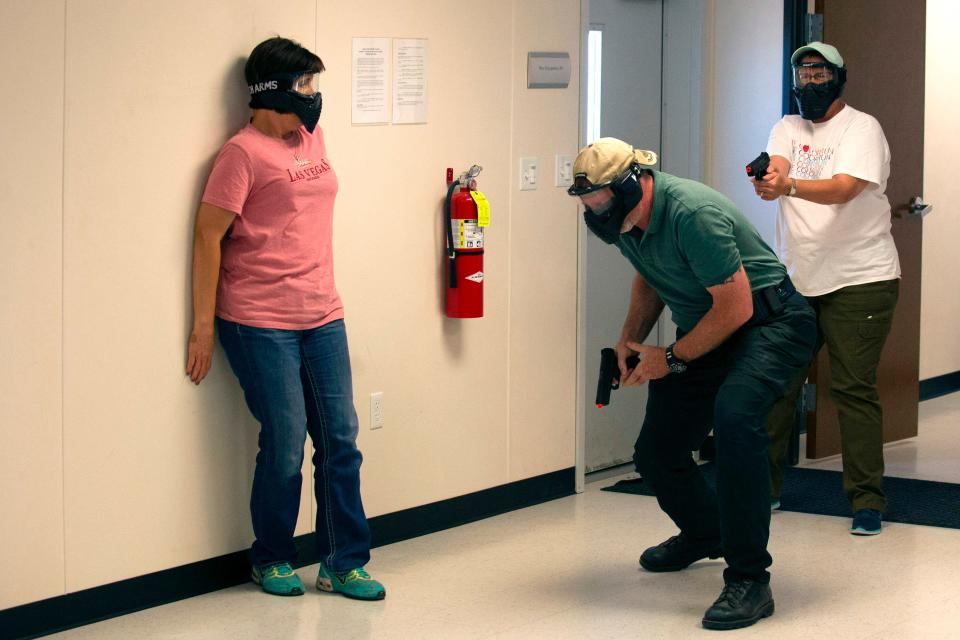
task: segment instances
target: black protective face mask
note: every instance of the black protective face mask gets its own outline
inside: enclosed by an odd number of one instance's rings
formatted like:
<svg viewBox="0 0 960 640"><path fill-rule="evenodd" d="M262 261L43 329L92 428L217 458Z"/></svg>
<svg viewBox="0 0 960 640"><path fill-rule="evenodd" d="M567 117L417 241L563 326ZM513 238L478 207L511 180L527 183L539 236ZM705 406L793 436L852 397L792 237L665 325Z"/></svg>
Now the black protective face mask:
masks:
<svg viewBox="0 0 960 640"><path fill-rule="evenodd" d="M291 100L291 111L297 115L308 132L312 133L316 127L322 110L322 96L320 92L307 96L292 91L287 93Z"/></svg>
<svg viewBox="0 0 960 640"><path fill-rule="evenodd" d="M842 86L832 83L818 85L810 83L800 89L794 88L793 92L802 118L809 120L818 120L825 116L830 106L842 94Z"/></svg>
<svg viewBox="0 0 960 640"><path fill-rule="evenodd" d="M832 103L841 96L847 77L847 69L830 64L813 61L793 65L793 80L792 91L799 109L801 117L808 120L818 120L824 118ZM817 76L824 76L829 79L824 82L815 82Z"/></svg>
<svg viewBox="0 0 960 640"><path fill-rule="evenodd" d="M639 176L632 170L611 184L611 189L613 193L613 203L603 214L595 214L588 206L583 213L587 228L606 244L616 244L621 234L621 228L626 217L637 205L642 198L643 192L639 182Z"/></svg>
<svg viewBox="0 0 960 640"><path fill-rule="evenodd" d="M322 97L320 92L307 96L292 90L276 90L274 91L265 91L255 94L252 98L250 104L251 108L267 108L283 113L295 113L309 133L313 132L318 122L322 108Z"/></svg>
<svg viewBox="0 0 960 640"><path fill-rule="evenodd" d="M586 224L589 230L606 244L614 244L619 238L623 222L629 210L625 208L618 202L606 212L600 215L596 214L589 208L585 208L583 215Z"/></svg>

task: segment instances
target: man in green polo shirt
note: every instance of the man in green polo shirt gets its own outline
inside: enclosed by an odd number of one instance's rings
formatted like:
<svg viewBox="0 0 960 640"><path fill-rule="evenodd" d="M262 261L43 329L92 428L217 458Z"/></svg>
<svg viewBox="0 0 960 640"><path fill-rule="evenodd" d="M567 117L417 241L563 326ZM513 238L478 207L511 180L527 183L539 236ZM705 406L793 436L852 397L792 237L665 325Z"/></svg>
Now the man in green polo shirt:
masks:
<svg viewBox="0 0 960 640"><path fill-rule="evenodd" d="M606 243L615 245L636 269L628 313L616 348L623 386L650 385L646 413L635 449L635 466L654 489L660 506L679 528L680 534L644 551L639 561L647 571L680 571L699 559L725 557L724 590L702 618L704 628L731 629L750 625L775 611L767 569L773 562L767 550L770 515L766 417L797 372L809 363L816 336L815 315L802 296L796 294L783 265L731 200L704 185L647 168L656 164L656 155L612 138L603 138L580 151L574 165L575 182L568 192L582 200L586 225ZM717 447L717 493L707 485L691 455L713 428ZM676 342L667 347L641 344L667 305L678 328ZM641 356L638 366L629 370L625 359L631 355Z"/></svg>

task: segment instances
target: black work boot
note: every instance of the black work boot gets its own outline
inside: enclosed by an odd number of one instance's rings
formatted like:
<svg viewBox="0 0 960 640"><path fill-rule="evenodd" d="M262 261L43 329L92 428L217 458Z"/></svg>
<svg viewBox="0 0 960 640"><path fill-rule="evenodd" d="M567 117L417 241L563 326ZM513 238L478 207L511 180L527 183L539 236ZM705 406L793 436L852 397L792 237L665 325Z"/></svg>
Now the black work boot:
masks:
<svg viewBox="0 0 960 640"><path fill-rule="evenodd" d="M652 572L663 572L678 571L701 559L708 558L714 559L722 556L722 550L719 542L691 541L681 534L672 537L657 546L651 547L644 551L639 561L643 568Z"/></svg>
<svg viewBox="0 0 960 640"><path fill-rule="evenodd" d="M706 612L702 620L703 628L718 630L736 629L752 625L762 618L771 616L774 612L774 602L769 584L763 583L748 579L727 582L718 599Z"/></svg>

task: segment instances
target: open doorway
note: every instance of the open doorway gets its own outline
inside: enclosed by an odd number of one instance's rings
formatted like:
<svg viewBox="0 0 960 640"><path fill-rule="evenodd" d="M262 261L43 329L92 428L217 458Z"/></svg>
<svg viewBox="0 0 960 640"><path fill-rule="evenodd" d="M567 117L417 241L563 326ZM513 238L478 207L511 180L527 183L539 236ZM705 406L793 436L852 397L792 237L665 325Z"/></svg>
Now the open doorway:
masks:
<svg viewBox="0 0 960 640"><path fill-rule="evenodd" d="M698 180L703 180L705 115L703 75L706 13L699 2L670 3L660 0L581 0L582 50L581 143L585 144L594 137L613 136L660 154L659 170ZM601 347L612 346L619 336L626 313L633 270L619 252L589 235L582 224L579 238L578 293L577 491L582 491L586 472L632 463L633 444L639 432L646 404L646 388L614 392L612 406L599 412L594 403ZM667 311L646 340L660 345L671 343L676 330Z"/></svg>
<svg viewBox="0 0 960 640"><path fill-rule="evenodd" d="M584 73L581 125L581 144L586 145L601 137L617 137L639 147L660 151L661 133L661 89L663 0L590 0L584 2L582 42ZM582 453L582 467L578 475L629 463L644 411L647 393L645 388L614 394L611 405L599 410L589 402L596 388L601 348L613 346L619 337L629 302L629 293L634 271L620 253L581 228L580 240L579 295L581 386L588 398L580 398L581 429L578 446ZM646 341L659 343L658 327Z"/></svg>
<svg viewBox="0 0 960 640"><path fill-rule="evenodd" d="M950 246L960 228L947 208L958 190L948 168L954 155L953 135L957 72L946 60L953 45L951 26L960 14L954 3L930 2L906 5L893 2L817 0L813 7L822 22L822 40L837 45L855 76L849 82L846 101L878 118L891 147L892 165L887 194L894 212L893 231L902 267L901 293L892 333L888 339L878 378L884 410L885 476L960 484L955 426L960 416L956 369L960 369L960 344L951 321L960 305L955 300L956 251ZM818 365L814 431L801 439L801 466L838 471L842 468L836 414L825 388L829 373L822 353ZM908 200L918 195L935 207L932 215L920 219L907 215ZM872 24L868 38L862 32L863 17L869 15ZM875 42L889 42L881 59L876 56ZM794 18L802 20L810 6L802 1Z"/></svg>

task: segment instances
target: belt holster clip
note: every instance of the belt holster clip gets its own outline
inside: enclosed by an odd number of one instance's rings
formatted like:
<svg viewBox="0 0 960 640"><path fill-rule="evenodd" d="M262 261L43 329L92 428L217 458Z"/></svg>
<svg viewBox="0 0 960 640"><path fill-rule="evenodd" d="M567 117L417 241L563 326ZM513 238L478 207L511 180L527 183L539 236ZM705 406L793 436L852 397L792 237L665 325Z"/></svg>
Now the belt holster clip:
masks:
<svg viewBox="0 0 960 640"><path fill-rule="evenodd" d="M777 286L769 286L761 290L762 296L768 308L769 316L777 316L783 308L783 304Z"/></svg>

